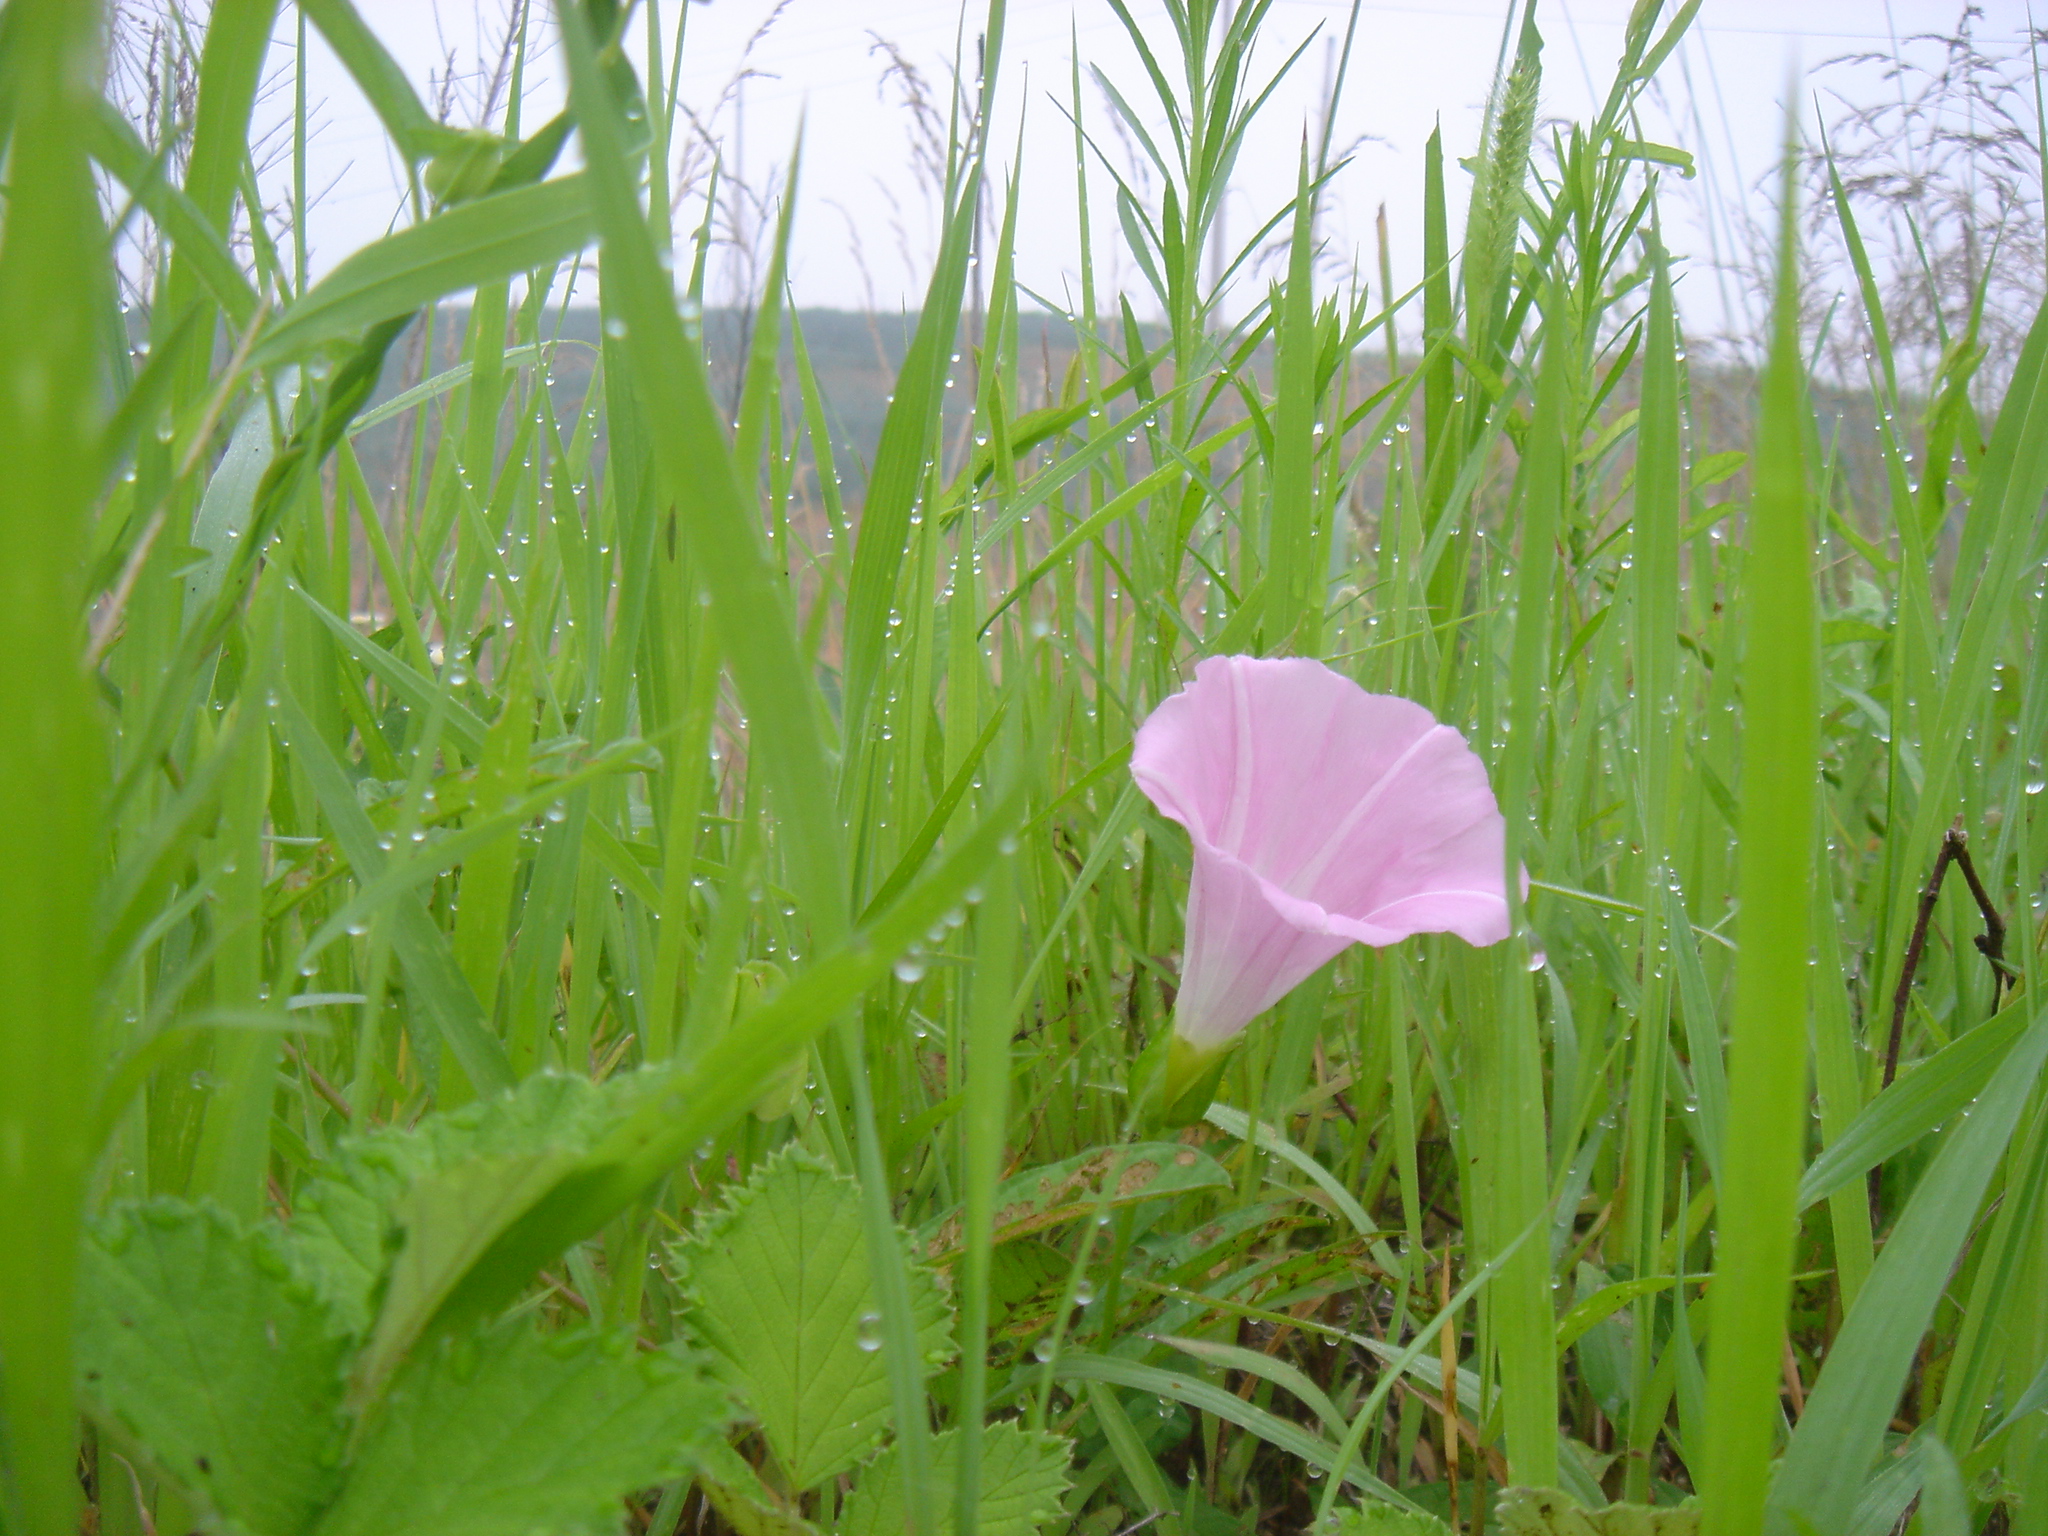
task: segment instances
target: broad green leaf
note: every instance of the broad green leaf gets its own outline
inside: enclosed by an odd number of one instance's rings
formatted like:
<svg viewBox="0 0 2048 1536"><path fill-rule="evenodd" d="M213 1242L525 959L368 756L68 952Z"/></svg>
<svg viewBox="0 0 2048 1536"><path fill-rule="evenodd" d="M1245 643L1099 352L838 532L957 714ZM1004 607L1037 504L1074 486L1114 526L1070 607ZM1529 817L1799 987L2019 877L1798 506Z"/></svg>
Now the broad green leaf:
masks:
<svg viewBox="0 0 2048 1536"><path fill-rule="evenodd" d="M382 239L343 260L272 325L250 353L253 366L266 366L297 357L328 341L419 308L450 293L552 264L585 246L594 233L587 186L581 175L571 175L466 202Z"/></svg>
<svg viewBox="0 0 2048 1536"><path fill-rule="evenodd" d="M978 1523L981 1536L1030 1536L1065 1517L1061 1499L1068 1485L1069 1443L1048 1433L1028 1431L1013 1420L990 1425L983 1433ZM836 1536L895 1536L906 1529L901 1472L893 1446L864 1468L842 1514ZM959 1433L956 1429L933 1437L934 1477L940 1489L950 1488L954 1481ZM948 1536L957 1529L950 1498L937 1503L937 1525L931 1536Z"/></svg>
<svg viewBox="0 0 2048 1536"><path fill-rule="evenodd" d="M873 1445L887 1427L893 1401L879 1341L878 1301L868 1260L857 1185L793 1146L768 1161L674 1249L686 1269L694 1329L722 1360L725 1370L758 1420L791 1485L802 1490L849 1466ZM911 1268L919 1352L929 1370L950 1358L949 1318L936 1280L927 1270Z"/></svg>
<svg viewBox="0 0 2048 1536"><path fill-rule="evenodd" d="M78 1356L84 1395L98 1416L119 1426L166 1475L252 1536L293 1536L307 1528L337 1487L345 1430L341 1412L346 1344L324 1303L291 1274L272 1228L243 1232L219 1210L165 1200L117 1209L90 1230L81 1277Z"/></svg>
<svg viewBox="0 0 2048 1536"><path fill-rule="evenodd" d="M352 1378L351 1397L357 1404L373 1399L385 1380L420 1337L445 1298L479 1256L500 1233L544 1195L576 1161L580 1148L558 1145L510 1155L473 1157L420 1178L392 1207L392 1222L402 1237L376 1323Z"/></svg>
<svg viewBox="0 0 2048 1536"><path fill-rule="evenodd" d="M519 1536L616 1531L623 1497L686 1471L706 1438L722 1429L729 1406L694 1363L666 1350L640 1354L629 1332L542 1334L522 1319L477 1336L445 1339L406 1366L360 1437L345 1487L316 1529L317 1536Z"/></svg>
<svg viewBox="0 0 2048 1536"><path fill-rule="evenodd" d="M1109 1208L1231 1185L1228 1173L1207 1153L1177 1142L1150 1142L1100 1149L1013 1176L1001 1184L995 1193L992 1238L996 1245L1096 1214L1102 1199L1099 1187L1103 1179L1114 1171L1117 1184L1109 1196ZM921 1229L918 1247L929 1262L947 1262L959 1253L961 1244L961 1212L957 1209Z"/></svg>

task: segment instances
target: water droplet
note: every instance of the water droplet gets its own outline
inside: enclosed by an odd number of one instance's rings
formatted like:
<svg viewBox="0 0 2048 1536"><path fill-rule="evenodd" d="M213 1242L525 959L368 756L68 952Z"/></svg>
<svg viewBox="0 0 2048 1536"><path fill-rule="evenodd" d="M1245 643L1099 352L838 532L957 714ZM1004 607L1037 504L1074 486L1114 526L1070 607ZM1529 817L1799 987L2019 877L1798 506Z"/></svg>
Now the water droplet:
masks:
<svg viewBox="0 0 2048 1536"><path fill-rule="evenodd" d="M857 1323L856 1344L861 1351L871 1353L879 1351L883 1343L881 1314L870 1310L860 1315Z"/></svg>

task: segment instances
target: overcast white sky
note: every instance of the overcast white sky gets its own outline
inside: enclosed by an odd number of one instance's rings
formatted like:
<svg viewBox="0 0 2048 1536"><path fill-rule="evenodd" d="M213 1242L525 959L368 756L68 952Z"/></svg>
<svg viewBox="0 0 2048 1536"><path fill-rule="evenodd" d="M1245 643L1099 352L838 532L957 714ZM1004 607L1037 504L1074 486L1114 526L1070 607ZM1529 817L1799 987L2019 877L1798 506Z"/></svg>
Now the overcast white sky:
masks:
<svg viewBox="0 0 2048 1536"><path fill-rule="evenodd" d="M809 115L792 276L799 303L845 307L916 305L935 240L932 209L913 172L912 124L875 39L886 38L937 81L946 75L962 21L958 0L784 0L719 0L690 5L681 94L697 111L710 113L739 69L758 71L744 86L744 125L730 100L714 120L729 161L758 185L786 160L801 112ZM1701 260L1685 285L1690 322L1712 328L1732 294L1704 264L1712 236L1697 212L1712 197L1748 197L1776 153L1788 73L1800 68L1802 93L1837 91L1857 101L1886 90L1874 68L1812 68L1841 54L1891 51L1895 39L1952 25L1960 0L1707 0L1690 38L1667 69L1646 130L1700 155L1702 180L1665 205L1672 246ZM1439 118L1452 157L1473 152L1507 0L1367 0L1334 138L1340 145L1370 135L1335 183L1326 221L1332 278L1355 257L1377 289L1373 214L1387 205L1398 285L1419 276L1423 142ZM1138 59L1105 0L1011 0L995 141L1006 171L1022 129L1019 277L1057 300L1077 290L1078 250L1072 133L1058 106L1068 97L1073 42L1135 101L1146 91ZM316 36L310 90L317 126L308 182L322 197L309 223L317 272L383 231L401 211L399 171L368 108ZM1298 142L1323 96L1329 59L1344 30L1349 0L1275 0L1260 46L1261 78L1320 26L1322 30L1265 111L1240 162L1227 217L1231 231L1246 236L1291 194ZM1538 20L1546 39L1543 113L1558 117L1586 116L1609 83L1630 0L1540 0ZM357 0L362 12L426 93L452 47L464 72L497 34L511 0ZM535 30L547 49L530 63L527 125L559 103L558 61L545 0L534 0ZM1137 287L1137 273L1114 263L1108 179L1095 167L1091 180L1099 268ZM2026 0L1982 0L1981 41L2002 44L2023 34ZM1114 159L1124 156L1093 84L1084 91L1085 120ZM1157 50L1173 46L1160 0L1131 0ZM295 22L287 5L270 65L288 70ZM288 87L265 103L273 117L289 112ZM1466 178L1453 167L1452 208L1462 208ZM970 4L965 25L970 48L984 8ZM672 32L676 0L665 0L662 20Z"/></svg>

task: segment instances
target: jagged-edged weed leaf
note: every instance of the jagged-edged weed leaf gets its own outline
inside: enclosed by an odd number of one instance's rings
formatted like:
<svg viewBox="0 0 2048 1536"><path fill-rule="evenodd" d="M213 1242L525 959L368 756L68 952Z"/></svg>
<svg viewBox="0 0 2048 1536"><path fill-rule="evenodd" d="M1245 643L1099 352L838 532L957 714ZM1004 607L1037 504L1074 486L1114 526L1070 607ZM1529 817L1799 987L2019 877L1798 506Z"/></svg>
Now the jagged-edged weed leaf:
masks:
<svg viewBox="0 0 2048 1536"><path fill-rule="evenodd" d="M388 1128L342 1142L330 1172L301 1191L291 1226L294 1259L303 1274L319 1288L352 1331L367 1333L377 1299L375 1293L405 1235L400 1208L422 1181L470 1162L500 1163L558 1149L584 1150L608 1119L610 1095L583 1078L542 1072L526 1079L514 1093L476 1101L449 1113L429 1115L414 1128Z"/></svg>
<svg viewBox="0 0 2048 1536"><path fill-rule="evenodd" d="M1513 1487L1502 1492L1497 1506L1499 1527L1504 1536L1698 1536L1700 1511L1691 1503L1673 1507L1653 1507L1630 1504L1613 1504L1597 1510L1586 1509L1569 1495L1551 1489Z"/></svg>
<svg viewBox="0 0 2048 1536"><path fill-rule="evenodd" d="M85 1397L97 1416L128 1434L160 1469L228 1521L257 1536L295 1536L309 1525L340 1482L345 1429L340 1411L348 1347L321 1300L290 1272L273 1228L244 1232L218 1209L164 1200L117 1209L94 1225L83 1250L79 1293L79 1366Z"/></svg>
<svg viewBox="0 0 2048 1536"><path fill-rule="evenodd" d="M686 1471L729 1415L726 1396L694 1364L671 1352L637 1354L631 1333L584 1330L549 1336L520 1319L475 1335L443 1339L420 1350L401 1368L362 1433L346 1485L315 1536L573 1536L619 1528L622 1496Z"/></svg>
<svg viewBox="0 0 2048 1536"><path fill-rule="evenodd" d="M1030 1536L1065 1516L1061 1498L1068 1486L1069 1444L1064 1439L1006 1421L989 1425L984 1432L980 1473L979 1528L983 1536ZM906 1528L903 1482L896 1449L892 1445L862 1471L857 1488L846 1504L836 1536L895 1536ZM958 1430L938 1434L933 1441L938 1536L946 1536L954 1530L953 1486L958 1456Z"/></svg>
<svg viewBox="0 0 2048 1536"><path fill-rule="evenodd" d="M1337 1508L1317 1527L1317 1531L1332 1536L1451 1536L1450 1527L1436 1516L1397 1509L1391 1505L1373 1504L1361 1506Z"/></svg>
<svg viewBox="0 0 2048 1536"><path fill-rule="evenodd" d="M752 1467L728 1443L717 1442L707 1447L699 1466L697 1485L719 1515L740 1536L818 1536L817 1527L794 1511L767 1490Z"/></svg>
<svg viewBox="0 0 2048 1536"><path fill-rule="evenodd" d="M373 1400L455 1287L490 1243L552 1189L645 1086L639 1077L617 1078L599 1088L579 1077L541 1074L528 1078L515 1092L472 1103L450 1113L430 1116L411 1130L383 1130L343 1147L335 1176L315 1181L305 1192L292 1225L292 1247L299 1271L321 1290L350 1329L369 1338L354 1372L350 1404L361 1408Z"/></svg>
<svg viewBox="0 0 2048 1536"><path fill-rule="evenodd" d="M880 1322L855 1183L794 1146L769 1159L674 1251L687 1273L693 1326L717 1354L758 1420L792 1488L806 1489L850 1465L880 1437L893 1405L876 1329ZM913 1264L910 1275L919 1349L929 1368L951 1356L947 1311L934 1275Z"/></svg>

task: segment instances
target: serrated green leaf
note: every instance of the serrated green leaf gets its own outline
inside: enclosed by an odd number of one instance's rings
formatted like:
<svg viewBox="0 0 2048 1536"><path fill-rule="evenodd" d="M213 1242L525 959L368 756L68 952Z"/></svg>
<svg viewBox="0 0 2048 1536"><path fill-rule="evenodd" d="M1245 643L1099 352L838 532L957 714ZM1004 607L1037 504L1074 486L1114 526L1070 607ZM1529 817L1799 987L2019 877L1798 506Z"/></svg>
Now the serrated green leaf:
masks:
<svg viewBox="0 0 2048 1536"><path fill-rule="evenodd" d="M892 1399L882 1352L872 1346L879 1309L867 1254L856 1184L793 1146L768 1161L675 1251L687 1269L695 1329L716 1352L758 1420L792 1487L806 1489L850 1465L876 1442L888 1422ZM929 1369L951 1355L948 1313L933 1274L914 1265L910 1270L919 1349Z"/></svg>
<svg viewBox="0 0 2048 1536"><path fill-rule="evenodd" d="M164 1472L227 1520L257 1536L293 1536L306 1529L337 1488L345 1432L341 1413L346 1344L321 1301L291 1275L270 1228L244 1233L219 1210L162 1201L119 1209L91 1228L81 1275L78 1356L84 1395L97 1417L118 1423Z"/></svg>
<svg viewBox="0 0 2048 1536"><path fill-rule="evenodd" d="M1695 1536L1699 1528L1699 1510L1691 1504L1664 1508L1618 1503L1596 1510L1585 1509L1568 1495L1553 1489L1521 1488L1503 1490L1496 1510L1502 1536Z"/></svg>
<svg viewBox="0 0 2048 1536"><path fill-rule="evenodd" d="M352 1374L351 1400L358 1405L373 1399L404 1356L416 1344L442 1302L496 1236L546 1194L577 1161L580 1148L556 1145L517 1154L470 1158L422 1177L391 1207L391 1218L404 1237L390 1268L389 1282L370 1338Z"/></svg>
<svg viewBox="0 0 2048 1536"><path fill-rule="evenodd" d="M319 1536L535 1536L616 1530L622 1496L683 1472L726 1417L725 1397L691 1363L667 1351L639 1357L627 1332L544 1336L523 1321L500 1326L482 1336L444 1340L407 1364L364 1433L343 1492L316 1529Z"/></svg>
<svg viewBox="0 0 2048 1536"><path fill-rule="evenodd" d="M984 1432L980 1480L979 1527L982 1536L1030 1536L1064 1516L1062 1497L1068 1487L1069 1445L1057 1436L1026 1430L1013 1420L990 1425ZM906 1529L901 1472L893 1446L864 1468L843 1512L836 1536L894 1536ZM939 1487L951 1488L957 1462L958 1430L941 1434L933 1440L934 1470ZM937 1504L938 1522L933 1536L948 1536L955 1528L951 1499L942 1499Z"/></svg>
<svg viewBox="0 0 2048 1536"><path fill-rule="evenodd" d="M520 1161L582 1152L631 1098L637 1079L617 1078L600 1089L581 1078L539 1073L510 1094L473 1102L452 1113L430 1115L413 1129L385 1129L340 1145L331 1173L309 1185L299 1199L287 1240L295 1269L323 1295L348 1330L366 1335L377 1318L380 1337L391 1338L395 1312L416 1313L418 1300L480 1235L494 1237L507 1217L509 1187L493 1186L492 1179L506 1180ZM454 1197L473 1185L482 1195L478 1205L467 1207ZM375 1295L388 1272L395 1280L387 1296ZM407 1229L422 1235L416 1246Z"/></svg>
<svg viewBox="0 0 2048 1536"><path fill-rule="evenodd" d="M1335 1510L1323 1528L1334 1536L1449 1536L1450 1528L1437 1516L1400 1510L1388 1505L1376 1504Z"/></svg>

